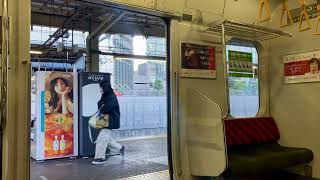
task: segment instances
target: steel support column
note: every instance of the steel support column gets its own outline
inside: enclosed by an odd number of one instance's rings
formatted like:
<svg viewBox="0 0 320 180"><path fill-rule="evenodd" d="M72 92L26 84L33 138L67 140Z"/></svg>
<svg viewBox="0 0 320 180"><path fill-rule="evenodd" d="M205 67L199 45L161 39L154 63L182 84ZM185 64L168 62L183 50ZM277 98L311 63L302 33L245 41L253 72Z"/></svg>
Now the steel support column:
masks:
<svg viewBox="0 0 320 180"><path fill-rule="evenodd" d="M91 72L99 72L99 42L98 38L94 38L96 39L87 39L86 42L86 48L87 52L86 55L86 71Z"/></svg>
<svg viewBox="0 0 320 180"><path fill-rule="evenodd" d="M87 54L86 63L86 70L90 72L99 72L99 36L102 34L107 32L114 24L120 20L125 16L126 12L122 12L121 14L113 14L109 15L109 17L102 22L97 29L92 30L87 38L86 43Z"/></svg>

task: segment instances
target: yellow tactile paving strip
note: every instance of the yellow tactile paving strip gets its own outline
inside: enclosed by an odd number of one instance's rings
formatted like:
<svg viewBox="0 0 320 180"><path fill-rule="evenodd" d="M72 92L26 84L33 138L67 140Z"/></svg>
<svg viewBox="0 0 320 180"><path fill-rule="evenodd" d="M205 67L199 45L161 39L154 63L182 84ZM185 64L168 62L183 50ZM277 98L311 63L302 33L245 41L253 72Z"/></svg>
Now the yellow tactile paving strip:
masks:
<svg viewBox="0 0 320 180"><path fill-rule="evenodd" d="M119 180L167 180L171 179L169 177L169 172L167 169L166 171L162 171L151 173L139 175L137 176L129 177L121 179L116 179Z"/></svg>

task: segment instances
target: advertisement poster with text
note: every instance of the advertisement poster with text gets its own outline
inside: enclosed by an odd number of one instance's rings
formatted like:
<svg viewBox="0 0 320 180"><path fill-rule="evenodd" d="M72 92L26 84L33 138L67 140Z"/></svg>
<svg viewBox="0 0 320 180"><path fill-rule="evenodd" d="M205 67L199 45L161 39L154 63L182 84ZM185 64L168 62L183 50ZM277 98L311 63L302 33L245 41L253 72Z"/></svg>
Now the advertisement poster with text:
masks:
<svg viewBox="0 0 320 180"><path fill-rule="evenodd" d="M216 70L215 53L215 49L214 47L199 45L185 43L181 43L181 77L202 78L212 78L212 79L216 78Z"/></svg>
<svg viewBox="0 0 320 180"><path fill-rule="evenodd" d="M285 77L284 82L288 84L294 83L313 82L320 82L320 50L316 51L302 53L289 55L283 57L284 69L284 75Z"/></svg>
<svg viewBox="0 0 320 180"><path fill-rule="evenodd" d="M73 87L74 89L73 80L73 73L63 72L48 72L45 76L45 91L42 92L42 104L44 104L44 119L44 123L42 129L44 132L45 137L44 138L44 156L46 159L64 157L72 156L74 153L74 100Z"/></svg>
<svg viewBox="0 0 320 180"><path fill-rule="evenodd" d="M256 75L254 75L253 62L253 58L252 53L241 52L235 51L228 51L229 75L231 77L241 77L252 78Z"/></svg>

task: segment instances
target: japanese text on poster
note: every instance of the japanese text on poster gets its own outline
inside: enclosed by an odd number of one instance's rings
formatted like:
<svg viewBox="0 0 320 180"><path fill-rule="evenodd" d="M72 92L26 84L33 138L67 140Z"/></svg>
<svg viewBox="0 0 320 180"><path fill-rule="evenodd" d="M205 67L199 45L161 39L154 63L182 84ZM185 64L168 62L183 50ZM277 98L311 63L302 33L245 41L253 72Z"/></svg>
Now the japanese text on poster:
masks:
<svg viewBox="0 0 320 180"><path fill-rule="evenodd" d="M215 54L215 48L213 47L192 44L182 43L181 46L181 77L203 78L216 78L216 73Z"/></svg>
<svg viewBox="0 0 320 180"><path fill-rule="evenodd" d="M252 53L241 52L235 51L228 51L229 72L229 76L234 77L243 77L252 78L254 77L253 64L253 60Z"/></svg>
<svg viewBox="0 0 320 180"><path fill-rule="evenodd" d="M283 57L284 67L284 75L285 77L284 82L289 84L292 83L313 82L320 82L320 72L319 68L320 62L320 50L316 51L289 55Z"/></svg>

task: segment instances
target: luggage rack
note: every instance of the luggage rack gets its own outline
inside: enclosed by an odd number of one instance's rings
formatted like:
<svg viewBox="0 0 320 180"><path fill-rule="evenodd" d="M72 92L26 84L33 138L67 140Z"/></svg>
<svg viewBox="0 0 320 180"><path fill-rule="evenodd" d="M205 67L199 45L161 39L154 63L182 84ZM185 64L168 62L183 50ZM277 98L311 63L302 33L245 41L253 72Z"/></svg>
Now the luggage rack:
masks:
<svg viewBox="0 0 320 180"><path fill-rule="evenodd" d="M282 31L251 24L233 21L226 20L224 21L218 21L211 24L206 30L210 32L213 32L218 33L224 35L241 38L249 40L256 40L261 41L273 39L275 38L284 36L285 37L292 37L292 34L287 32Z"/></svg>

